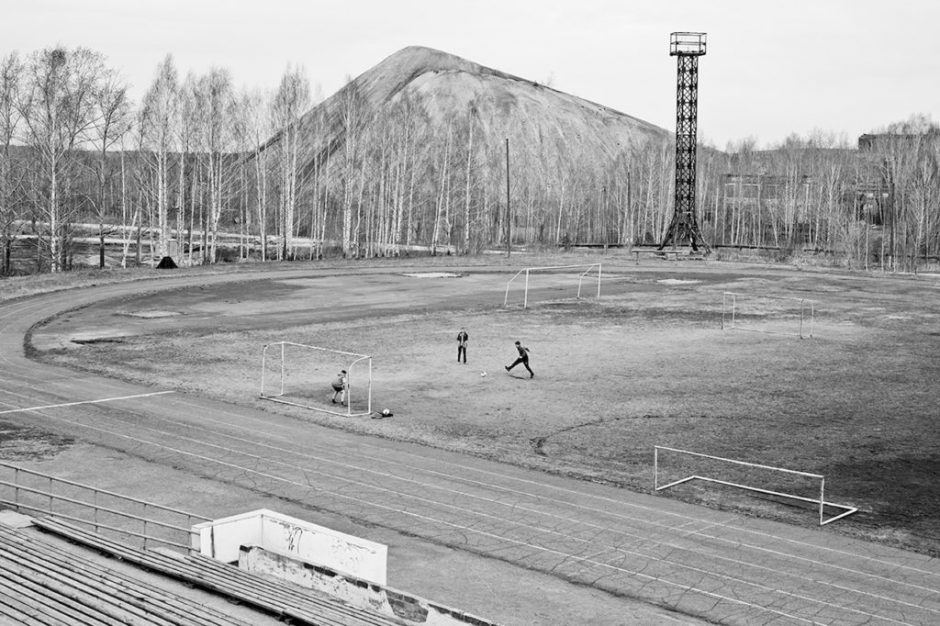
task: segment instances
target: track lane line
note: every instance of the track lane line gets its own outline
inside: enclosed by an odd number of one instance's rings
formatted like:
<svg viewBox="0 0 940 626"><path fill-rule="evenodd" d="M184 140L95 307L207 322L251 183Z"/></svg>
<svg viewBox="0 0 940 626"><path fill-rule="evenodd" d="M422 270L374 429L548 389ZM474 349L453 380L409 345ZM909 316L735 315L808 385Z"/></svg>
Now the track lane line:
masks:
<svg viewBox="0 0 940 626"><path fill-rule="evenodd" d="M163 391L106 398L47 405L21 408L9 409L0 411L0 415L24 412L30 412L83 405L104 403L109 402L142 398L176 393L172 390Z"/></svg>
<svg viewBox="0 0 940 626"><path fill-rule="evenodd" d="M741 546L776 556L811 563L818 566L835 569L881 580L902 586L938 593L937 589L924 587L874 573L761 546L728 539L705 532L708 528L719 526L815 550L875 563L892 569L909 571L934 577L940 576L940 573L904 564L797 540L732 524L732 519L717 523L710 519L693 517L680 513L664 511L651 507L572 490L562 487L498 473L466 465L454 465L461 470L468 470L489 475L493 477L569 493L581 497L588 497L624 507L659 513L706 524L704 528L684 532L686 536L694 535L735 546ZM465 473L449 473L405 463L384 457L371 457L363 455L366 460L378 460L386 464L397 465L405 469L438 476L446 480L468 483L484 488L522 496L535 497L583 511L602 514L654 526L667 531L676 530L674 526L603 509L558 499L543 495L533 496L531 491L519 490L487 482L473 480L466 477ZM203 415L202 423L211 422L251 433L250 427L214 419ZM198 424L163 418L171 423L198 428L206 428ZM175 398L174 403L198 408L198 404ZM331 448L313 442L312 446L333 453ZM420 455L397 450L395 455L402 454L423 459ZM366 467L359 469L381 475L386 473ZM335 464L343 462L321 457L311 457ZM385 450L366 442L363 447ZM311 458L309 450L299 454ZM289 451L265 444L277 451ZM233 435L223 435L230 438L239 439ZM209 431L216 434L225 434L217 431Z"/></svg>
<svg viewBox="0 0 940 626"><path fill-rule="evenodd" d="M724 601L806 623L815 623L811 620L765 606L708 591L611 564L582 557L544 546L509 538L483 530L439 519L404 509L397 508L333 491L332 496L367 505L406 517L410 517L436 525L450 527L463 533L474 534L572 560L589 563L598 567L656 582L688 592L700 594L718 601ZM65 418L45 414L47 418L134 442L197 459L252 475L316 491L309 483L300 482L286 477L178 448L101 428ZM236 451L241 456L254 457L258 456ZM761 587L757 584L746 581L740 581L747 585ZM279 462L265 457L257 457L268 461ZM420 496L406 495L420 500ZM450 506L445 503L434 502L439 505ZM212 447L223 447L199 442ZM377 488L386 491L392 491L385 488ZM365 486L376 488L373 484ZM546 532L558 532L545 529ZM772 592L781 593L778 589Z"/></svg>
<svg viewBox="0 0 940 626"><path fill-rule="evenodd" d="M591 541L571 534L459 506L313 468L308 468L275 458L252 453L161 429L150 425L143 427L154 433L240 457L301 471L305 477L311 474L323 476L335 481L416 500L434 508L439 507L502 523L512 527L523 528L590 545ZM686 570L803 601L814 606L846 611L899 624L907 624L896 619L843 604L839 604L792 590L776 589L742 578L615 545L604 545L600 542L601 553L612 552L625 556L633 556ZM188 450L63 418L47 416L146 445L161 448L278 481L318 491L309 481L303 483L269 470L254 469ZM567 557L566 561L582 562L601 567L611 567L619 572L642 575L640 571L611 566L610 562L605 562L554 549L547 546L516 540L504 534L488 532L426 515L413 514L419 519L468 532L498 539L507 543L532 547L542 551ZM424 487L430 487L496 504L577 523L583 526L606 530L610 529L548 513L504 503L465 492L457 491L388 473L350 465L336 461L324 460L332 464L371 473ZM259 445L272 451L286 453L305 458L310 458L300 451L274 446L207 429L199 424L164 419L160 421L195 430L203 431L255 447ZM933 609L861 590L844 587L820 580L812 580L817 583L930 613L938 613ZM413 515L410 511L382 505L372 500L341 493L334 488L322 491L336 497L383 509L403 515ZM767 570L788 576L797 576L756 564L719 556L723 560L744 566ZM697 552L686 547L653 540L657 544L666 548ZM679 586L686 586L660 576L650 576L659 582ZM740 601L747 605L771 612L776 612L766 605ZM697 593L710 593L698 587L686 587ZM733 598L717 595L727 600ZM714 555L700 554L707 557Z"/></svg>

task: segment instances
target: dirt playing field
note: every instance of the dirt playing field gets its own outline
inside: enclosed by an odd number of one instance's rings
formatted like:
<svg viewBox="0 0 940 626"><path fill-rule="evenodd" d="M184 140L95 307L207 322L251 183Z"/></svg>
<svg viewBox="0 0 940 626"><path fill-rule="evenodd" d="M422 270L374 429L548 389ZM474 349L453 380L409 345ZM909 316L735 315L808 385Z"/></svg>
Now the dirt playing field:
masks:
<svg viewBox="0 0 940 626"><path fill-rule="evenodd" d="M320 424L456 450L648 492L653 484L653 447L658 445L826 475L826 500L860 508L860 512L831 526L835 530L940 555L940 358L940 277L886 277L719 263L643 261L611 256L513 259L513 268L500 264L459 267L429 260L324 269L313 264L305 278L191 289L96 305L71 312L35 329L31 338L35 356L113 376L251 405ZM391 408L393 419L345 418L259 399L262 346L284 340L373 355L373 409ZM670 497L806 525L818 523L811 506L733 489L692 484L665 493ZM507 280L519 267L603 261L602 299L571 300L578 272L532 278L529 309L502 307ZM287 390L291 401L330 408L329 379L318 376ZM709 471L727 471L726 479L761 481L762 487L780 487L776 475L710 466ZM515 339L531 349L532 380L521 366L508 375L503 368L515 358ZM721 327L724 292L735 292L738 330ZM456 363L456 334L462 326L471 334L467 365ZM806 308L800 327L800 300L814 305L814 324ZM791 485L812 494L813 485Z"/></svg>

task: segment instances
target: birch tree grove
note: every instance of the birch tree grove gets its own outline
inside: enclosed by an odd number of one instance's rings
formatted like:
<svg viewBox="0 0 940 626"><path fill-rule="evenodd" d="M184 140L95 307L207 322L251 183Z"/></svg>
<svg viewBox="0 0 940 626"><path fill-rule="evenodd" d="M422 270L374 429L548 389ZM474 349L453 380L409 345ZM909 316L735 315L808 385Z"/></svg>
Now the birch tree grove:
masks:
<svg viewBox="0 0 940 626"><path fill-rule="evenodd" d="M96 51L58 47L0 58L0 274L64 270L72 266L149 265L167 255L182 264L363 257L416 254L475 254L488 248L658 245L672 216L675 147L670 133L592 107L569 107L543 86L501 76L499 86L487 86L488 77L436 72L377 72L353 80L314 107L309 80L300 67L288 66L273 91L235 90L231 73L222 67L180 78L171 55L161 61L139 104L130 101L127 87ZM807 255L850 266L905 272L940 263L940 128L926 116L915 116L852 141L819 131L762 149L749 137L721 149L699 146L696 193L699 222L706 242L720 254L751 253L782 260ZM123 232L122 249L109 252L108 233ZM507 180L506 139L512 157Z"/></svg>
<svg viewBox="0 0 940 626"><path fill-rule="evenodd" d="M11 149L21 118L16 106L19 96L19 78L23 67L17 53L12 53L0 60L0 274L7 275L12 271L12 252L17 212L14 204L16 200L15 190L18 185Z"/></svg>
<svg viewBox="0 0 940 626"><path fill-rule="evenodd" d="M926 259L940 255L940 228L938 228L940 191L940 128L924 117L915 116L906 121L890 125L885 132L877 136L871 146L872 157L877 161L884 193L880 205L880 215L887 233L886 241L882 243L882 261L892 270L912 270L916 265L918 257Z"/></svg>
<svg viewBox="0 0 940 626"><path fill-rule="evenodd" d="M25 127L24 142L34 149L38 164L38 194L37 204L48 227L48 258L52 272L61 271L63 264L60 256L63 221L69 220L69 207L62 196L72 173L68 169L74 165L75 149L82 144L86 133L94 121L93 97L95 86L103 70L103 61L99 54L84 48L50 48L31 54L24 67L24 82L18 103L19 112Z"/></svg>

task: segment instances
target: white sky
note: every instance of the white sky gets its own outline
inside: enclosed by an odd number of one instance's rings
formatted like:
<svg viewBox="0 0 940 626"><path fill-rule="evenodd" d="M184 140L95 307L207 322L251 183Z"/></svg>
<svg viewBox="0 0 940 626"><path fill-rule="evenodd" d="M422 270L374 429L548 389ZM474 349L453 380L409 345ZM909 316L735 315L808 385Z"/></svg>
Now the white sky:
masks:
<svg viewBox="0 0 940 626"><path fill-rule="evenodd" d="M708 53L700 59L699 138L718 147L752 136L764 147L795 133L805 136L817 129L843 135L853 144L858 135L920 113L939 121L940 98L940 1L920 0L480 0L5 0L0 25L0 55L17 49L22 54L54 45L83 46L102 52L131 84L135 99L142 95L164 55L172 53L180 73L205 71L214 66L228 67L239 86L273 88L288 64L300 64L325 97L402 47L421 44L542 83L674 130L676 60L668 55L669 34L674 31L699 31L708 33Z"/></svg>

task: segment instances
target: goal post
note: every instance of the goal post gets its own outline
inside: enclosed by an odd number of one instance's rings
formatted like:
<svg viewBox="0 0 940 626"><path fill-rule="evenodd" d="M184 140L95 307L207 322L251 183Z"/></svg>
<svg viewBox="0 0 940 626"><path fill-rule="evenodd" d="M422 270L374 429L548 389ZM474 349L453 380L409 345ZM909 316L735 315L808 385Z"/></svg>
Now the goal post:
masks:
<svg viewBox="0 0 940 626"><path fill-rule="evenodd" d="M795 336L802 338L814 338L816 314L816 301L804 298L736 293L727 291L722 293L722 305L721 326L722 330L738 330Z"/></svg>
<svg viewBox="0 0 940 626"><path fill-rule="evenodd" d="M588 291L584 283L592 284L591 290L598 299L601 293L602 263L591 264L552 266L529 267L521 269L512 276L507 282L504 300L504 307L508 307L510 302L510 295L513 287L521 288L523 292L522 303L522 309L528 308L530 289L545 288L560 292L560 298L573 298L582 299L582 292L587 297ZM575 276L577 280L577 286L575 289ZM549 275L553 278L544 278Z"/></svg>
<svg viewBox="0 0 940 626"><path fill-rule="evenodd" d="M834 522L858 511L856 507L828 502L825 498L825 477L819 474L776 467L726 458L663 446L654 446L654 493L696 480L727 486L778 497L791 499L818 505L819 526ZM826 518L826 507L838 509L840 514ZM807 496L796 493L802 487ZM664 458L670 459L673 463L664 463ZM660 484L662 477L664 484Z"/></svg>
<svg viewBox="0 0 940 626"><path fill-rule="evenodd" d="M263 346L261 364L261 389L260 398L299 407L340 416L353 417L368 416L372 414L372 357L368 355L291 342L277 342ZM332 384L338 377L341 371L345 371L346 386L341 403L335 401Z"/></svg>

